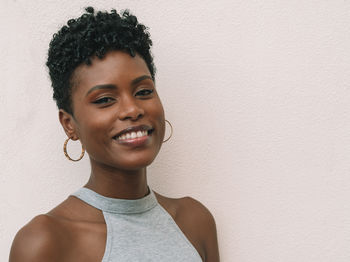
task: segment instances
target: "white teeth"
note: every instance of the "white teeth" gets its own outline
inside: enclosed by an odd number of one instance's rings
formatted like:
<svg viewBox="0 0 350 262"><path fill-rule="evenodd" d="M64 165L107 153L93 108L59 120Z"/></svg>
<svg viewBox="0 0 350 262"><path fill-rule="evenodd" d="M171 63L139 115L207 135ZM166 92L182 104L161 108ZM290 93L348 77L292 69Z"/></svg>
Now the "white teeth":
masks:
<svg viewBox="0 0 350 262"><path fill-rule="evenodd" d="M138 131L136 132L130 132L122 135L118 137L118 140L125 140L138 138L149 135L147 131Z"/></svg>

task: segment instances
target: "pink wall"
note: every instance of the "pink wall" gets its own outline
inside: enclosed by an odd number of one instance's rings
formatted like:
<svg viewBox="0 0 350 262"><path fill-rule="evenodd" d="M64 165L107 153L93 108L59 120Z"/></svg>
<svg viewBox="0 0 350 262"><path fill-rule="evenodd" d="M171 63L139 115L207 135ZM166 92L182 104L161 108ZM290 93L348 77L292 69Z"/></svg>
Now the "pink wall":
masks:
<svg viewBox="0 0 350 262"><path fill-rule="evenodd" d="M324 262L328 261L345 262L350 261L350 58L350 2L337 0L329 1L279 1L275 0L257 1L220 0L216 1L163 1L157 0L129 1L97 0L93 1L43 0L2 0L0 12L0 71L1 79L0 112L1 121L0 172L0 261L6 261L12 239L19 228L37 214L46 212L82 185L90 174L87 158L78 163L67 162L62 151L65 135L59 124L46 70L44 66L48 44L52 34L69 18L81 14L82 8L92 2L96 7L105 9L129 7L150 29L154 42L155 61L158 69L157 84L166 112L166 116L174 125L174 136L163 148L155 163L149 169L149 182L154 190L173 197L191 195L205 204L216 217L222 261L258 262L285 261Z"/></svg>

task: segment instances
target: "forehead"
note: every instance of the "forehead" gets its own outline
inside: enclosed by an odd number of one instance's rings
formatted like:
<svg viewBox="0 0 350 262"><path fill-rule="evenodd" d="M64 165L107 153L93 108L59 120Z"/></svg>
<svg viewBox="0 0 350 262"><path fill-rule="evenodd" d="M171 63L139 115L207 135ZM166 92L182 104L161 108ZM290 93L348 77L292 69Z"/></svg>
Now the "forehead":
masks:
<svg viewBox="0 0 350 262"><path fill-rule="evenodd" d="M74 89L74 92L84 92L96 85L103 84L122 84L126 81L130 81L142 75L151 75L145 62L142 57L137 54L134 58L126 52L118 51L111 51L106 54L104 58L100 59L96 57L92 58L90 65L83 64L77 67L74 72L72 77Z"/></svg>

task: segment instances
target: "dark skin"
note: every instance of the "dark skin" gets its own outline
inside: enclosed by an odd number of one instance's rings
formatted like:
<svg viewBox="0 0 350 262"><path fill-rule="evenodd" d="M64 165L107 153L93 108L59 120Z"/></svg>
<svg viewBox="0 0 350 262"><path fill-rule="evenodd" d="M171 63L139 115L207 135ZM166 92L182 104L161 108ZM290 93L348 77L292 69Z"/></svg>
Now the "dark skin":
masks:
<svg viewBox="0 0 350 262"><path fill-rule="evenodd" d="M164 138L165 125L163 108L146 64L140 56L132 57L128 54L120 51L111 51L102 60L94 58L91 66L81 65L74 71L72 99L74 116L61 109L59 113L59 119L68 137L74 140L80 140L89 155L91 166L91 175L86 187L104 196L109 197L127 199L140 199L148 193L146 172L146 168L154 160L160 149ZM106 225L101 211L87 204L75 197L71 196L47 214L37 216L20 230L15 237L10 254L10 262L73 261L93 262L102 260L106 242ZM155 192L158 202L172 217L182 231L198 252L204 262L218 262L219 258L216 229L214 218L206 208L199 202L189 197L174 199L165 197ZM148 143L139 147L129 147L117 143L113 138L116 134L127 127L140 125L144 124L152 126L154 130Z"/></svg>

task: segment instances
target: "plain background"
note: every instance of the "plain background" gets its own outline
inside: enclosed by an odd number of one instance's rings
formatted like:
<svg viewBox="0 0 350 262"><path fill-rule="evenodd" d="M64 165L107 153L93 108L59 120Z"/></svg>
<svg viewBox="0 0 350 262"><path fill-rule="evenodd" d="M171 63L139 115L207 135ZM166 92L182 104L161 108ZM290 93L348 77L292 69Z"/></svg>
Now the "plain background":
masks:
<svg viewBox="0 0 350 262"><path fill-rule="evenodd" d="M1 0L0 17L0 73L1 77L0 110L1 115L0 178L0 261L7 261L10 246L16 231L37 214L47 212L84 184L89 176L88 157L76 164L67 160L62 151L65 135L58 121L58 112L54 103L45 64L48 45L52 35L70 18L80 16L88 4L103 10L129 8L150 30L154 43L153 51L157 68L157 85L166 113L166 117L174 125L174 135L163 147L158 157L149 169L149 184L155 191L174 197L189 195L199 200L208 207L216 218L222 261L258 262L285 261L350 262L350 37L350 1L331 0L278 0L217 0L166 1L106 0L85 1L81 0ZM70 143L70 154L78 156L80 149L78 145Z"/></svg>

